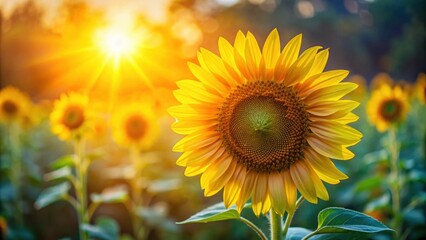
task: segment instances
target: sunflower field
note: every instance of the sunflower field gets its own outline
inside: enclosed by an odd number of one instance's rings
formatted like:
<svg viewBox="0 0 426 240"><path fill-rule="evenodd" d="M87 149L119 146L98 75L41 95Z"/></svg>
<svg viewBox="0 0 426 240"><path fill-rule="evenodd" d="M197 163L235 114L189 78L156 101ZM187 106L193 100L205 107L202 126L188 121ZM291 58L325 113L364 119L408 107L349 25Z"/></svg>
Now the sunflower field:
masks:
<svg viewBox="0 0 426 240"><path fill-rule="evenodd" d="M293 240L358 239L391 240L426 239L426 14L426 2L422 0L393 1L389 0L162 0L155 1L143 0L1 0L0 8L0 239L15 240L97 239L102 240L193 240L228 239Z"/></svg>

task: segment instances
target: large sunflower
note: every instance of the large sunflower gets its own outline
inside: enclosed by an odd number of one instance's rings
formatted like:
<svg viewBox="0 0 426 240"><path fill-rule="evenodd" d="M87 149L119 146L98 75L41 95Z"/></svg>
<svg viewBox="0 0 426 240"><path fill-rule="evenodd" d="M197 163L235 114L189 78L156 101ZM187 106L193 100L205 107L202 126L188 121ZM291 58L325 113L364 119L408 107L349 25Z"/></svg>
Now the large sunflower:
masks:
<svg viewBox="0 0 426 240"><path fill-rule="evenodd" d="M23 122L25 116L27 116L30 110L31 106L31 101L27 95L16 88L9 86L0 90L0 122L6 123L17 122Z"/></svg>
<svg viewBox="0 0 426 240"><path fill-rule="evenodd" d="M390 127L396 124L404 121L407 115L409 107L408 97L402 90L399 86L391 88L388 84L383 84L381 87L373 91L372 95L367 105L367 111L369 118L372 123L376 125L378 131L382 132L386 131Z"/></svg>
<svg viewBox="0 0 426 240"><path fill-rule="evenodd" d="M319 199L328 200L329 196L322 180L333 185L348 177L337 169L330 158L345 160L350 159L355 155L347 148L360 141L362 134L345 124L358 120L351 111L360 104L350 100L339 100L358 86L352 82L340 83L349 73L344 70L338 70L323 72L329 53L327 49L320 51L321 47L317 46L308 49L299 56L302 35L295 36L281 51L278 30L273 30L268 37L261 51L255 38L250 32L245 36L242 32L238 33L233 47L227 40L219 38L220 57L203 48L198 54L199 65L189 63L189 68L198 80L184 80L177 82L179 89L174 92L176 99L183 104L169 108L169 113L177 119L172 127L176 133L187 135L174 146L174 151L184 152L177 161L177 165L186 166L185 175L190 176L201 174L201 185L206 196L210 196L224 189L223 197L226 208L235 203L239 212L251 196L253 212L257 215L267 213L271 208L278 214L294 211L297 194L297 189L309 202L316 203Z"/></svg>
<svg viewBox="0 0 426 240"><path fill-rule="evenodd" d="M73 92L68 94L62 94L59 99L55 101L53 109L50 115L50 120L52 132L57 135L63 140L76 139L80 139L90 128L91 116L90 112L88 108L88 97L82 94Z"/></svg>
<svg viewBox="0 0 426 240"><path fill-rule="evenodd" d="M132 147L138 149L147 149L154 143L158 136L159 131L159 127L153 111L150 104L139 103L133 103L118 109L113 115L112 121L113 133L113 137L116 143L124 147Z"/></svg>

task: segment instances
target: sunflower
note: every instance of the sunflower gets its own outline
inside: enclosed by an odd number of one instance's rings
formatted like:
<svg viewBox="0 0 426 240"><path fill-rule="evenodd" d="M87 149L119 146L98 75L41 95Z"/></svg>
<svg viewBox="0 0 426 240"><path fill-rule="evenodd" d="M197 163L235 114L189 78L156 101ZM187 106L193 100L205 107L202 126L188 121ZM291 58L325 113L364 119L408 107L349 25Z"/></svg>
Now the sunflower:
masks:
<svg viewBox="0 0 426 240"><path fill-rule="evenodd" d="M419 100L424 104L426 103L426 74L424 73L420 73L417 78L416 84L415 87L416 94Z"/></svg>
<svg viewBox="0 0 426 240"><path fill-rule="evenodd" d="M379 88L383 85L393 85L393 80L390 76L389 74L385 73L382 72L375 75L371 81L370 86L371 89L374 90L375 90Z"/></svg>
<svg viewBox="0 0 426 240"><path fill-rule="evenodd" d="M178 101L183 104L169 108L169 112L177 121L171 126L175 132L186 136L175 145L172 150L183 153L176 162L181 166L186 166L185 175L192 176L202 174L200 182L206 196L214 195L224 188L223 197L226 208L236 203L239 212L251 196L252 208L256 215L265 214L271 209L280 214L294 211L297 194L297 189L308 202L317 203L318 199L329 200L329 195L322 181L335 184L348 177L337 169L330 158L345 160L351 159L354 155L348 148L360 141L363 134L345 124L358 120L358 117L350 112L360 104L350 100L340 100L343 96L356 88L356 84L342 81L349 73L344 70L338 70L323 72L329 53L327 49L320 51L321 47L317 46L308 49L299 56L302 35L295 36L281 51L278 31L275 29L270 33L261 51L256 39L250 32L245 36L242 32L238 32L233 46L223 38L219 39L220 57L205 49L201 49L198 55L199 65L189 62L189 68L198 80L182 80L177 82L178 88L174 93Z"/></svg>
<svg viewBox="0 0 426 240"><path fill-rule="evenodd" d="M75 140L81 138L90 128L91 115L88 109L88 103L89 101L87 96L79 93L72 92L68 94L62 94L59 99L54 102L54 106L50 117L51 128L53 133L59 136L60 139L65 140L73 139Z"/></svg>
<svg viewBox="0 0 426 240"><path fill-rule="evenodd" d="M158 136L159 132L159 127L156 121L155 115L149 103L132 103L121 108L114 112L112 120L113 133L113 137L116 143L124 147L127 147L139 149L146 149L152 146L152 145Z"/></svg>
<svg viewBox="0 0 426 240"><path fill-rule="evenodd" d="M18 122L22 123L24 117L28 115L30 111L31 105L31 101L27 95L16 88L8 86L0 90L0 122L7 123Z"/></svg>
<svg viewBox="0 0 426 240"><path fill-rule="evenodd" d="M367 113L369 117L371 123L375 124L379 132L384 132L391 126L404 121L408 112L409 105L407 96L402 90L399 86L392 87L388 85L384 84L373 92L371 97L367 104Z"/></svg>

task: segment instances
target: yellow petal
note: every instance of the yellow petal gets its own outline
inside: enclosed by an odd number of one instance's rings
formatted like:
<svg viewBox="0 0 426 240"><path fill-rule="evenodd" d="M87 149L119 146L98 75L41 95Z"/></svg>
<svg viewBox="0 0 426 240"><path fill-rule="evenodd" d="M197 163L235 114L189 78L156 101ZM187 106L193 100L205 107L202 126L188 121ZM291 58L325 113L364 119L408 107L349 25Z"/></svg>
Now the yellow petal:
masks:
<svg viewBox="0 0 426 240"><path fill-rule="evenodd" d="M324 50L319 52L315 57L315 59L309 72L306 77L307 78L311 77L312 76L323 72L324 69L328 60L329 52L328 48Z"/></svg>
<svg viewBox="0 0 426 240"><path fill-rule="evenodd" d="M310 178L312 181L315 187L316 195L319 198L323 200L329 200L329 194L320 178L319 178L315 172L310 166L310 165L305 162L305 166L309 169L310 174Z"/></svg>
<svg viewBox="0 0 426 240"><path fill-rule="evenodd" d="M239 196L240 196L241 190L243 186L246 175L246 171L244 166L240 166L237 164L235 172L227 183L224 188L223 200L226 208L236 203Z"/></svg>
<svg viewBox="0 0 426 240"><path fill-rule="evenodd" d="M274 29L268 36L264 44L262 52L265 60L265 66L267 69L272 68L274 68L276 64L280 54L280 38L277 29Z"/></svg>
<svg viewBox="0 0 426 240"><path fill-rule="evenodd" d="M191 80L181 80L176 83L178 87L187 93L188 93L194 98L201 101L209 103L216 103L221 102L223 101L222 97L219 96L212 93L200 82L195 81Z"/></svg>
<svg viewBox="0 0 426 240"><path fill-rule="evenodd" d="M244 56L245 49L246 39L245 35L240 31L238 31L237 35L234 42L234 47L236 51L241 55L239 56Z"/></svg>
<svg viewBox="0 0 426 240"><path fill-rule="evenodd" d="M175 144L173 148L173 151L177 152L181 152L200 148L220 141L221 137L220 138L220 134L215 131L211 131L213 132L207 132L199 133L188 135L186 136Z"/></svg>
<svg viewBox="0 0 426 240"><path fill-rule="evenodd" d="M305 80L305 78L309 72L315 59L315 57L318 51L322 47L316 46L308 49L304 51L300 57L294 63L289 69L287 74L283 82L288 86L291 86L296 83Z"/></svg>
<svg viewBox="0 0 426 240"><path fill-rule="evenodd" d="M287 199L283 176L281 173L275 173L269 175L268 188L269 195L271 199L272 205L273 208L275 212L281 215L283 215L287 204Z"/></svg>
<svg viewBox="0 0 426 240"><path fill-rule="evenodd" d="M336 101L324 101L315 103L311 105L306 108L308 112L317 116L326 116L330 115L339 111L342 111L348 113L352 111L354 109L359 106L359 103L354 101L348 100L340 100Z"/></svg>
<svg viewBox="0 0 426 240"><path fill-rule="evenodd" d="M202 175L200 179L200 183L203 190L204 189L210 184L216 181L221 175L225 173L232 162L232 157L227 155L223 155L223 156L215 160L206 170Z"/></svg>
<svg viewBox="0 0 426 240"><path fill-rule="evenodd" d="M220 81L215 78L215 76L208 71L193 63L189 62L188 65L189 68L196 78L200 80L206 87L216 91L217 94L223 96L221 97L226 97L228 92L229 92L229 88L225 85L223 85Z"/></svg>
<svg viewBox="0 0 426 240"><path fill-rule="evenodd" d="M291 177L297 188L306 200L312 203L317 203L317 199L315 187L314 183L312 180L310 175L311 175L309 170L305 163L301 160L300 160L291 165L290 170Z"/></svg>
<svg viewBox="0 0 426 240"><path fill-rule="evenodd" d="M315 170L331 178L340 180L345 179L349 178L348 177L338 169L336 167L332 161L328 158L315 152L312 148L308 147L305 151L304 153L307 161L313 168Z"/></svg>
<svg viewBox="0 0 426 240"><path fill-rule="evenodd" d="M348 160L354 157L354 154L350 151L344 146L340 144L316 137L315 135L312 135L307 137L307 141L312 148L317 152L327 157L335 159L344 160Z"/></svg>
<svg viewBox="0 0 426 240"><path fill-rule="evenodd" d="M343 144L343 145L348 144L352 144L359 141L362 136L360 132L353 128L343 124L337 122L331 121L316 121L311 124L310 129L314 134L323 139Z"/></svg>
<svg viewBox="0 0 426 240"><path fill-rule="evenodd" d="M256 39L255 38L249 31L247 35L245 54L245 57L248 68L249 71L254 78L253 80L255 80L259 79L259 65L261 57L261 54L259 46Z"/></svg>
<svg viewBox="0 0 426 240"><path fill-rule="evenodd" d="M233 160L230 165L226 168L220 176L210 180L209 184L206 187L204 192L205 196L211 196L219 192L229 180L234 173L235 175L235 170L237 163Z"/></svg>
<svg viewBox="0 0 426 240"><path fill-rule="evenodd" d="M343 82L345 83L339 83L338 85L334 85L316 90L306 97L304 101L309 105L319 101L330 100L338 100L345 95L350 92L357 88L358 86L357 84L348 82Z"/></svg>
<svg viewBox="0 0 426 240"><path fill-rule="evenodd" d="M268 174L262 174L258 173L257 175L257 179L255 182L255 186L253 187L252 198L252 207L253 211L256 216L259 216L262 211L264 202L265 201L268 189Z"/></svg>
<svg viewBox="0 0 426 240"><path fill-rule="evenodd" d="M275 69L275 81L276 79L279 83L280 82L284 79L287 72L290 67L297 59L298 58L302 40L302 36L303 35L299 34L289 41L285 47L284 48L277 61L277 63Z"/></svg>
<svg viewBox="0 0 426 240"><path fill-rule="evenodd" d="M296 209L297 188L296 187L291 177L290 171L288 170L282 171L284 184L285 186L285 190L287 198L287 202L286 211L290 213L293 213Z"/></svg>
<svg viewBox="0 0 426 240"><path fill-rule="evenodd" d="M251 194L254 187L255 183L257 180L257 173L252 173L254 172L247 171L243 186L241 190L241 193L236 203L237 209L240 213Z"/></svg>

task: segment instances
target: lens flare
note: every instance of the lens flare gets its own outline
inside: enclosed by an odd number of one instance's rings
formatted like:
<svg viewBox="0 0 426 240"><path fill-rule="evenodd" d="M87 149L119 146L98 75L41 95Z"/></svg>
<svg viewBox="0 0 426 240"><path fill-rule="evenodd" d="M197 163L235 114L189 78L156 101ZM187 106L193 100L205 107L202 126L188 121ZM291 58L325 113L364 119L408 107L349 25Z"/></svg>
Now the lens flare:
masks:
<svg viewBox="0 0 426 240"><path fill-rule="evenodd" d="M131 32L127 32L119 29L105 29L97 32L96 37L96 41L101 51L110 56L117 58L119 58L124 55L128 55L135 51L137 43L137 39L133 35Z"/></svg>

